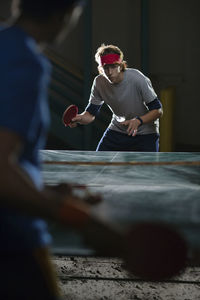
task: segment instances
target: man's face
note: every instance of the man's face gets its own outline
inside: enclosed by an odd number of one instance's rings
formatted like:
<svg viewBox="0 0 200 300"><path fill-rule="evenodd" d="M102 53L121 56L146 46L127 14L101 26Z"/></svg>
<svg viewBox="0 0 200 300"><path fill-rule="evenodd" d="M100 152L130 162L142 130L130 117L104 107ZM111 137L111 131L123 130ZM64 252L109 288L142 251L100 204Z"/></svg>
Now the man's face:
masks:
<svg viewBox="0 0 200 300"><path fill-rule="evenodd" d="M103 75L112 83L118 83L122 81L123 77L123 72L121 70L121 65L119 64L107 64L103 66Z"/></svg>

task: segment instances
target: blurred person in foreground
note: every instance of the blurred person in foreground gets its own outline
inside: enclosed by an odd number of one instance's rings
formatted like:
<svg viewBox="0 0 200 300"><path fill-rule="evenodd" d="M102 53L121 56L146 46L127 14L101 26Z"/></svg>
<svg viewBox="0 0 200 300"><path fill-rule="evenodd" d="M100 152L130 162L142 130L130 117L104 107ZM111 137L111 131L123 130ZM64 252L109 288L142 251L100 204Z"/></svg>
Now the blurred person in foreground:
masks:
<svg viewBox="0 0 200 300"><path fill-rule="evenodd" d="M12 2L12 17L7 23L0 26L0 138L0 236L1 240L0 247L0 299L25 299L50 300L60 299L57 284L52 267L48 248L51 242L51 237L48 231L45 219L51 219L70 226L78 227L84 219L87 214L83 199L74 195L72 186L64 183L50 188L44 186L41 173L41 164L39 156L39 150L44 149L49 122L49 110L47 100L47 92L51 71L50 63L40 50L46 44L56 41L61 42L76 23L82 11L82 4L75 0L21 0Z"/></svg>
<svg viewBox="0 0 200 300"><path fill-rule="evenodd" d="M83 113L77 115L70 124L71 128L77 127L77 123L85 125L94 121L96 116L99 112L103 103L106 103L112 112L112 119L97 147L96 151L140 151L159 152L159 119L162 115L162 106L152 86L150 79L137 69L128 68L122 51L116 45L107 45L103 44L96 50L95 59L98 64L99 75L95 77L91 91L89 102Z"/></svg>

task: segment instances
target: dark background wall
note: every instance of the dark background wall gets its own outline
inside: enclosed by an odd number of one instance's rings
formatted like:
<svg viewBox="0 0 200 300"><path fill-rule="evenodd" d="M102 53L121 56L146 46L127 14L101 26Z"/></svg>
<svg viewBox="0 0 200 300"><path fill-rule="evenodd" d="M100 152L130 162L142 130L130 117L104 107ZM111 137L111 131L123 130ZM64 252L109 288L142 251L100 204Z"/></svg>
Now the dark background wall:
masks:
<svg viewBox="0 0 200 300"><path fill-rule="evenodd" d="M149 72L153 77L157 79L160 86L174 85L176 89L175 108L175 118L174 122L175 140L178 149L186 149L191 147L191 149L200 148L200 125L198 120L198 116L200 111L200 97L198 92L200 60L199 58L200 48L199 30L200 26L200 2L197 0L186 1L176 0L150 0L149 11Z"/></svg>
<svg viewBox="0 0 200 300"><path fill-rule="evenodd" d="M67 41L60 47L50 46L62 59L67 64L83 76L87 75L86 68L86 59L90 69L90 73L88 77L89 83L85 78L87 86L91 87L92 81L97 72L94 57L96 49L103 43L110 43L118 45L123 51L129 66L142 70L152 81L156 91L159 96L162 89L171 86L175 87L173 132L174 130L174 151L200 151L200 126L199 115L200 109L199 80L200 58L199 60L200 48L199 30L200 26L200 4L199 0L127 0L120 1L109 0L90 0L91 4L89 18L86 22L86 15L82 16L77 27L69 36ZM0 0L0 19L10 16L10 1L6 0ZM76 130L72 132L76 136ZM86 102L87 98L82 100Z"/></svg>

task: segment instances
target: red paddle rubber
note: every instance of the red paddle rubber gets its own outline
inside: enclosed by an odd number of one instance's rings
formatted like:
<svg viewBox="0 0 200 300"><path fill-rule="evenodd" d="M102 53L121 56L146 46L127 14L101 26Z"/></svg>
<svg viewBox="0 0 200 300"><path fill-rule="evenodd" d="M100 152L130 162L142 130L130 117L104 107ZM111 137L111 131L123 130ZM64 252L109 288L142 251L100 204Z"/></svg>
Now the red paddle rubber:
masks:
<svg viewBox="0 0 200 300"><path fill-rule="evenodd" d="M127 246L125 256L126 265L127 269L137 276L147 279L156 281L161 280L172 277L179 274L186 266L187 258L187 246L185 241L181 235L173 229L163 224L149 223L144 223L142 224L138 224L133 226L129 233L127 237Z"/></svg>
<svg viewBox="0 0 200 300"><path fill-rule="evenodd" d="M76 117L76 116L78 112L78 107L75 105L70 105L64 112L62 118L62 120L64 124L66 127L69 126L69 125L74 117Z"/></svg>

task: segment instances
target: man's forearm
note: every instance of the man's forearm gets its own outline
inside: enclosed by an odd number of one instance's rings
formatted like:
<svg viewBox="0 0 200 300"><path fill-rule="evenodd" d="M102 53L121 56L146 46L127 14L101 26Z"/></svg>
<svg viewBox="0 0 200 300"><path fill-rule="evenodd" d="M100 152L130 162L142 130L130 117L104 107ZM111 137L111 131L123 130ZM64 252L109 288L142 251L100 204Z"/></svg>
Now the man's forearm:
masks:
<svg viewBox="0 0 200 300"><path fill-rule="evenodd" d="M90 123L94 121L95 120L95 116L91 114L87 111L85 111L81 114L80 115L80 122L78 123L85 125Z"/></svg>
<svg viewBox="0 0 200 300"><path fill-rule="evenodd" d="M159 109L152 110L145 114L146 115L139 116L142 120L144 124L151 122L161 117L163 113L162 109L161 108Z"/></svg>
<svg viewBox="0 0 200 300"><path fill-rule="evenodd" d="M12 209L18 209L22 212L34 215L47 216L52 214L51 209L51 202L46 195L39 191L38 191L29 177L20 167L17 163L4 162L3 164L1 161L1 170L2 170L0 178L1 181L0 186L0 207L9 207ZM47 204L49 200L49 206Z"/></svg>

